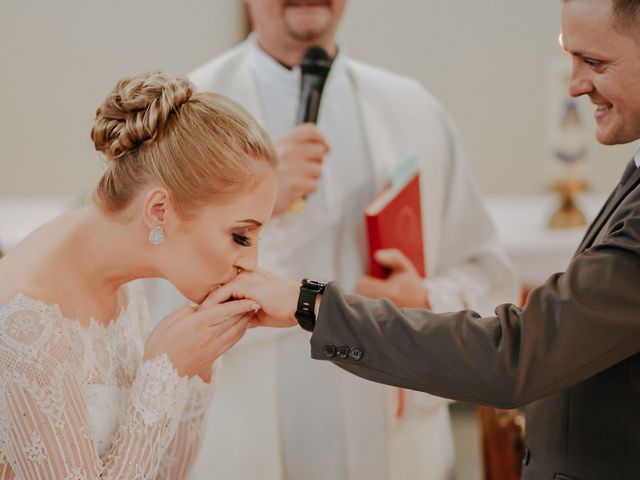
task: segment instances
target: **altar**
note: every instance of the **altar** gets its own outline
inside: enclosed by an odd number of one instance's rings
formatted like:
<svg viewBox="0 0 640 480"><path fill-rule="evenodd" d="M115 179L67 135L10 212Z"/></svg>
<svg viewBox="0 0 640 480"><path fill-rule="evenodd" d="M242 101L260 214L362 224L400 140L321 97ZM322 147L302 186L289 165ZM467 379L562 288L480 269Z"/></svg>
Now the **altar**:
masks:
<svg viewBox="0 0 640 480"><path fill-rule="evenodd" d="M492 196L486 199L489 210L498 231L498 236L515 266L524 288L529 289L542 285L551 274L565 271L571 259L585 234L587 226L568 229L551 229L548 225L551 217L558 204L558 199L553 193L548 194L526 195L519 196L513 195ZM606 200L606 196L589 194L579 196L577 203L589 223L593 220Z"/></svg>
<svg viewBox="0 0 640 480"><path fill-rule="evenodd" d="M12 249L18 242L39 226L49 221L73 207L75 202L67 197L0 197L0 251L6 253Z"/></svg>

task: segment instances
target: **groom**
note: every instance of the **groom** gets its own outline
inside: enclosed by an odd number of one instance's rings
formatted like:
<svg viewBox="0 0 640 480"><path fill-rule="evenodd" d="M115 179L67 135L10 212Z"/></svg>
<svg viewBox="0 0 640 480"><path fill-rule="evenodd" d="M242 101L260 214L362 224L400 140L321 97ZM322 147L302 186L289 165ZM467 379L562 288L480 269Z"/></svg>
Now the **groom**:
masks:
<svg viewBox="0 0 640 480"><path fill-rule="evenodd" d="M635 157L588 232L566 272L552 276L543 286L533 291L524 310L508 304L498 307L493 317L482 318L470 311L439 315L418 309L397 309L388 301L374 301L344 294L336 284L304 281L301 285L265 272L244 274L212 294L214 303L229 297L249 297L261 303L263 309L255 324L284 327L298 324L311 332L311 357L331 361L349 372L374 381L427 392L443 397L506 408L527 405L527 445L523 480L640 479L640 168L640 154ZM628 143L640 139L640 0L564 0L562 11L563 44L574 60L570 92L574 96L588 95L595 107L597 140L607 145ZM310 415L315 405L308 405Z"/></svg>

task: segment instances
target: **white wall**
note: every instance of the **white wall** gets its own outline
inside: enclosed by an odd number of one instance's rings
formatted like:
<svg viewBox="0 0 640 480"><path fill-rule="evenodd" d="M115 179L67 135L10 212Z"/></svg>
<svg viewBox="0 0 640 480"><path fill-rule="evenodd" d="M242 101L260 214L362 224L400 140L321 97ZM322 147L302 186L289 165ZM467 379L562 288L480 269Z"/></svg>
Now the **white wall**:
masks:
<svg viewBox="0 0 640 480"><path fill-rule="evenodd" d="M550 148L548 130L550 103L549 67L554 61L563 57L558 44L561 1L465 0L446 1L438 0L350 0L341 35L349 53L364 60L416 77L437 96L452 115L461 131L469 162L483 193L537 192L549 187L557 174ZM586 168L587 179L595 191L607 191L615 184L638 145L603 147L593 140L593 108L587 107L589 149Z"/></svg>
<svg viewBox="0 0 640 480"><path fill-rule="evenodd" d="M98 154L93 150L89 135L96 109L118 79L124 76L156 69L172 74L183 73L239 41L245 29L243 3L239 0L54 0L0 0L0 139L2 146L0 161L0 195L36 194L84 195L92 188L102 168Z"/></svg>
<svg viewBox="0 0 640 480"><path fill-rule="evenodd" d="M242 0L191 0L180 2L165 0L2 0L0 17L0 139L3 149L0 159L0 194L63 194L84 195L93 185L102 166L88 139L95 108L120 76L159 68L171 74L185 72L241 39L244 29ZM350 0L340 37L342 46L355 57L416 77L438 96L459 125L472 168L484 193L533 192L546 188L554 176L548 144L548 66L552 59L561 57L558 46L560 0L525 2L509 0L455 0ZM607 148L592 143L588 165L588 179L598 191L606 191L614 184L634 146Z"/></svg>

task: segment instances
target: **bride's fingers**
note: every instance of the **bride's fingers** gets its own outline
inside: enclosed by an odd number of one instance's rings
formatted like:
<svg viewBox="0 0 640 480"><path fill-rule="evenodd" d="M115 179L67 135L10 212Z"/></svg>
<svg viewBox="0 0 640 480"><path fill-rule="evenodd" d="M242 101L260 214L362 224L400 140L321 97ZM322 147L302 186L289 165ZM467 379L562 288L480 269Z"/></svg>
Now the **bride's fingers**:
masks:
<svg viewBox="0 0 640 480"><path fill-rule="evenodd" d="M242 339L246 332L248 327L248 322L243 321L239 329L227 338L220 342L219 350L221 355L225 353Z"/></svg>
<svg viewBox="0 0 640 480"><path fill-rule="evenodd" d="M165 317L164 317L162 321L167 324L172 324L177 321L189 315L194 313L194 308L190 305L185 305L180 308L170 313Z"/></svg>
<svg viewBox="0 0 640 480"><path fill-rule="evenodd" d="M225 319L216 324L206 325L205 329L208 340L209 343L213 342L218 338L224 335L229 330L234 328L239 323L245 321L248 323L255 315L252 311L233 316Z"/></svg>
<svg viewBox="0 0 640 480"><path fill-rule="evenodd" d="M228 316L223 318L219 318L206 325L210 328L214 328L224 324L229 320L235 318L241 317L247 315L249 319L253 317L260 311L260 307L257 303L253 303L250 310L247 312L243 312L236 315Z"/></svg>
<svg viewBox="0 0 640 480"><path fill-rule="evenodd" d="M242 338L246 331L250 320L253 314L246 314L236 319L235 323L231 323L227 328L216 335L212 335L210 341L211 348L215 349L221 354L227 351L232 346Z"/></svg>
<svg viewBox="0 0 640 480"><path fill-rule="evenodd" d="M255 302L248 299L236 300L221 304L215 306L207 309L199 309L193 316L194 320L201 322L209 326L214 327L223 323L227 320L235 316L251 312L252 313L259 311L261 307Z"/></svg>

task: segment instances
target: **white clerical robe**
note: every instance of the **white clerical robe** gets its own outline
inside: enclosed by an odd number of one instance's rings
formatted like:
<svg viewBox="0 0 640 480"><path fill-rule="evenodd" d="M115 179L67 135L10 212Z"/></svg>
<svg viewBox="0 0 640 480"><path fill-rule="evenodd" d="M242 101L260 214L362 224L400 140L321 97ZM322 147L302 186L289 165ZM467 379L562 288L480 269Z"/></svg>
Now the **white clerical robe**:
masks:
<svg viewBox="0 0 640 480"><path fill-rule="evenodd" d="M323 276L343 281L349 287L367 267L361 207L388 179L388 171L409 149L417 155L420 167L429 298L435 312L468 307L484 312L500 302L516 301L518 286L513 270L496 238L495 230L467 170L455 128L442 107L415 81L353 61L339 54L324 91L318 128L339 151L351 151L347 159L332 154L327 158L318 194L310 197L305 213L275 217L265 229L260 246L260 265L292 278ZM407 392L407 404L403 418L395 418L396 389L363 381L327 363L309 359L308 333L298 329L279 330L255 329L225 356L201 454L192 472L193 479L338 479L405 480L409 479L442 480L451 478L454 458L447 404L441 399L417 392ZM283 71L261 52L252 38L193 72L190 77L200 91L220 92L241 103L272 135L281 136L293 119L295 103L289 87L300 73ZM372 182L369 187L339 180L342 175L361 175ZM274 98L287 104L280 119L275 112ZM351 221L358 225L348 236Z"/></svg>

